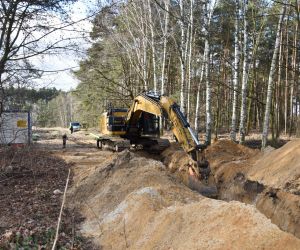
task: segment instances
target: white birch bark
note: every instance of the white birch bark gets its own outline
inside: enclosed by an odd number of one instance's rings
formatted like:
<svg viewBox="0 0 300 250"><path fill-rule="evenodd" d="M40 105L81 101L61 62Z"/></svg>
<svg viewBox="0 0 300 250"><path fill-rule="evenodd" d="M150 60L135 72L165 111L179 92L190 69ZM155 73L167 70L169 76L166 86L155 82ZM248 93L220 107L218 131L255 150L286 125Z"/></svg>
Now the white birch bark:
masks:
<svg viewBox="0 0 300 250"><path fill-rule="evenodd" d="M233 83L233 96L232 113L231 130L230 134L231 140L236 141L236 134L237 114L237 103L238 95L237 90L238 92L239 78L239 63L240 59L239 40L239 22L240 14L239 16L240 11L239 0L236 0L235 3L236 3L235 10L235 25L234 44L235 48L234 57L234 67L233 72L234 70Z"/></svg>
<svg viewBox="0 0 300 250"><path fill-rule="evenodd" d="M167 44L168 34L169 16L169 8L170 0L165 0L165 18L163 36L163 52L162 65L161 82L161 94L164 94L165 92L165 70L166 56Z"/></svg>
<svg viewBox="0 0 300 250"><path fill-rule="evenodd" d="M288 83L289 85L288 78L288 50L288 46L285 47L287 47L286 50L287 50L286 55L286 74L285 85L285 89L284 98L285 96L284 103L284 130L286 136L287 134L287 122L288 114L287 116L288 108ZM288 35L287 36L287 43L288 45ZM286 33L288 34L288 32Z"/></svg>
<svg viewBox="0 0 300 250"><path fill-rule="evenodd" d="M199 130L200 116L200 93L202 81L202 80L205 75L206 89L206 133L207 131L206 138L207 138L206 143L210 143L211 139L211 103L210 105L211 99L211 90L210 85L208 80L209 54L209 45L208 32L210 25L212 15L214 10L218 3L218 0L212 1L208 0L204 3L203 7L204 19L204 30L205 42L203 55L203 59L201 69L200 78L197 90L197 95L195 115L195 130L197 131ZM208 126L210 128L209 131L207 130ZM208 89L207 87L208 84Z"/></svg>
<svg viewBox="0 0 300 250"><path fill-rule="evenodd" d="M194 0L190 0L190 28L189 47L189 52L187 65L188 69L188 73L187 94L187 118L189 121L190 111L190 98L191 80L191 76L192 72L191 65L192 56L193 32L193 14Z"/></svg>
<svg viewBox="0 0 300 250"><path fill-rule="evenodd" d="M210 80L210 52L209 33L210 23L212 15L216 5L218 4L218 0L213 1L207 0L205 4L205 25L205 49L204 54L206 55L205 62L205 71L206 93L206 137L205 141L206 145L210 145L211 143L212 124L211 105L211 90L212 88Z"/></svg>
<svg viewBox="0 0 300 250"><path fill-rule="evenodd" d="M283 53L282 54L283 47L282 43L283 37L283 33L281 30L280 34L279 51L278 68L278 72L277 87L275 85L276 94L275 92L277 101L275 103L275 107L274 114L275 112L276 122L277 126L275 126L277 130L276 132L276 136L278 135L280 123L280 105L279 107L280 94L282 69L282 65ZM286 56L287 56L287 60L288 58L288 50ZM288 72L286 68L286 73ZM285 47L288 49L288 46ZM288 40L288 36L287 34L287 38ZM288 60L287 61L288 64Z"/></svg>
<svg viewBox="0 0 300 250"><path fill-rule="evenodd" d="M185 34L184 21L184 17L183 0L181 0L179 1L180 11L180 22L181 34L180 53L180 63L181 75L180 94L180 107L183 114L187 113L186 112L185 105L185 97L184 93L185 87L185 71L186 73L184 57L185 57L185 49L184 51L185 45Z"/></svg>
<svg viewBox="0 0 300 250"><path fill-rule="evenodd" d="M205 73L206 93L206 137L205 141L207 145L210 145L211 143L212 122L211 115L211 87L209 71L210 53L210 47L208 37L206 37L205 40L205 46L206 50L204 53L206 54L205 65Z"/></svg>
<svg viewBox="0 0 300 250"><path fill-rule="evenodd" d="M204 26L205 32L205 43L204 56L205 54L204 61L204 75L206 87L206 100L205 104L206 110L206 134L205 143L210 146L211 142L212 123L211 114L211 85L209 77L209 68L210 54L209 33L210 16L209 11L209 6L210 2L209 0L205 2L204 6L204 10L205 16L204 15L205 21L204 19L205 28Z"/></svg>
<svg viewBox="0 0 300 250"><path fill-rule="evenodd" d="M156 67L156 53L154 41L154 27L153 29L154 24L153 20L151 7L150 0L148 0L148 3L149 19L150 33L151 37L150 39L152 55L152 59L153 73L153 83L154 91L157 91L157 84Z"/></svg>
<svg viewBox="0 0 300 250"><path fill-rule="evenodd" d="M199 108L200 110L200 94L201 86L203 78L204 72L204 60L205 55L204 54L202 60L201 64L200 75L199 83L197 87L196 105L195 112L195 119L194 123L195 131L197 132L199 131L200 115ZM205 52L205 47L204 50Z"/></svg>
<svg viewBox="0 0 300 250"><path fill-rule="evenodd" d="M239 129L240 135L239 143L241 144L244 143L245 139L245 131L247 112L247 100L248 80L248 23L247 16L248 4L248 0L244 0L243 9L244 32L244 37L243 52L244 56L243 63L242 84L241 99L241 108L240 121L240 125Z"/></svg>
<svg viewBox="0 0 300 250"><path fill-rule="evenodd" d="M269 124L271 107L272 97L273 85L276 66L278 55L279 48L280 44L280 34L285 13L286 9L286 1L285 1L282 7L282 8L279 19L278 24L276 35L276 39L275 44L271 65L268 81L267 97L266 101L266 105L264 119L263 127L262 140L262 148L265 148L267 143L267 139L269 130Z"/></svg>
<svg viewBox="0 0 300 250"><path fill-rule="evenodd" d="M145 17L141 16L141 20L142 38L142 45L143 55L142 64L143 74L144 90L148 90L147 72L147 25L145 23L144 18ZM144 4L143 5L144 7ZM145 11L145 8L144 9Z"/></svg>

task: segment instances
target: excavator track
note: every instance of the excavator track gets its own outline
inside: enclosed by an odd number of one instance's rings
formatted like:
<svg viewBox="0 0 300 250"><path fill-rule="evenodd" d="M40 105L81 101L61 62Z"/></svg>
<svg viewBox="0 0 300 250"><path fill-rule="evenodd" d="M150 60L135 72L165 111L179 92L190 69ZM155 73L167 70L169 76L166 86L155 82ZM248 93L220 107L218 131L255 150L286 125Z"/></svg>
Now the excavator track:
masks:
<svg viewBox="0 0 300 250"><path fill-rule="evenodd" d="M119 138L103 137L99 137L97 140L97 148L102 149L108 149L116 152L120 152L126 149L130 149L130 147L131 145L129 140Z"/></svg>
<svg viewBox="0 0 300 250"><path fill-rule="evenodd" d="M157 139L153 139L151 140L155 142L154 145L147 149L148 152L153 153L160 153L170 146L170 143L168 139L164 139L158 138Z"/></svg>

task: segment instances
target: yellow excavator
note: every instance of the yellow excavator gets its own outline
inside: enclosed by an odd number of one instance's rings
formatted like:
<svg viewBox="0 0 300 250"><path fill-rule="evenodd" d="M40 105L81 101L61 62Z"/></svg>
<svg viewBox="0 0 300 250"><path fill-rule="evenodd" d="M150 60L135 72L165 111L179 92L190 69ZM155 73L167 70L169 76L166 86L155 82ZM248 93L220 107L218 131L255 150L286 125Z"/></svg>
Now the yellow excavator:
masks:
<svg viewBox="0 0 300 250"><path fill-rule="evenodd" d="M132 106L128 109L110 107L106 112L101 115L99 122L100 135L96 136L98 148L108 147L118 152L131 147L139 147L149 152L160 152L167 148L170 144L168 139L160 138L160 119L163 117L171 123L171 129L176 140L181 146L191 157L196 163L193 170L197 176L201 176L202 180L207 181L210 176L210 168L208 163L205 158L205 151L206 145L200 143L199 139L190 126L187 120L181 111L179 105L171 98L165 95L160 95L152 91L150 91L138 95L133 101Z"/></svg>
<svg viewBox="0 0 300 250"><path fill-rule="evenodd" d="M171 122L171 129L176 140L191 157L198 162L201 163L203 159L203 152L207 145L200 143L196 134L195 134L187 120L181 111L179 105L170 97L163 95L159 95L152 91L138 95L134 100L133 103L129 109L121 108L114 108L110 107L107 111L102 114L99 121L99 129L101 136L97 136L97 147L100 148L106 146L116 151L120 151L131 146L142 146L144 150L153 151L161 151L169 146L169 140L160 138L160 120L162 116Z"/></svg>

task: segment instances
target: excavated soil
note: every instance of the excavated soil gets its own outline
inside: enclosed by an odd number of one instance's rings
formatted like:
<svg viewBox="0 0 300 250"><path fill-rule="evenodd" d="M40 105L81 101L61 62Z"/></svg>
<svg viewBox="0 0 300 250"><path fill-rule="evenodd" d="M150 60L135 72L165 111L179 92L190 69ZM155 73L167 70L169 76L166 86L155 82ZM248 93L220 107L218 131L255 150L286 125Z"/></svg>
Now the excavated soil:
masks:
<svg viewBox="0 0 300 250"><path fill-rule="evenodd" d="M218 141L208 148L206 152L218 191L217 199L207 198L189 188L191 158L175 143L160 155L150 155L142 151L136 152L124 151L120 153L96 149L94 141L85 139L85 131L68 136L67 149L61 150L61 133L54 136L52 131L47 141L38 142L41 148L53 150L53 154L72 164L72 183L67 196L67 205L69 210L77 209L85 219L80 225L81 234L92 241L96 245L95 249L300 249L300 237L299 163L299 141L294 140L278 150L268 151L264 153L224 140ZM89 246L83 249L93 249Z"/></svg>
<svg viewBox="0 0 300 250"><path fill-rule="evenodd" d="M59 155L69 162L74 162L73 172L74 176L73 185L68 194L68 206L79 208L85 220L81 225L81 231L84 236L92 238L95 244L101 249L300 249L300 240L293 235L282 231L263 214L256 209L254 205L246 204L236 201L225 201L206 198L193 191L184 185L180 176L185 176L186 171L185 167L176 167L176 161L180 161L181 166L185 166L188 161L176 146L172 146L168 153L163 154L168 163L172 162L171 171L160 161L141 156L137 153L126 151L119 153L114 153L107 151L98 151L94 149L82 151L66 151ZM223 158L211 163L212 170L220 175L217 180L225 178L220 172L226 162L243 162L259 153L237 145L239 151L236 151L235 145L231 145L237 154L233 158L227 154L228 146L223 153ZM240 172L233 169L226 178L230 178ZM210 150L207 157L212 157L215 150ZM247 167L240 167L241 171ZM176 172L182 172L179 176Z"/></svg>
<svg viewBox="0 0 300 250"><path fill-rule="evenodd" d="M217 185L219 193L219 199L230 201L235 200L254 205L261 212L275 224L279 226L284 231L291 233L300 238L300 198L299 194L300 186L300 140L293 140L277 150L266 150L264 154L257 150L253 150L229 141L219 141L211 146L207 151L207 157L210 163Z"/></svg>

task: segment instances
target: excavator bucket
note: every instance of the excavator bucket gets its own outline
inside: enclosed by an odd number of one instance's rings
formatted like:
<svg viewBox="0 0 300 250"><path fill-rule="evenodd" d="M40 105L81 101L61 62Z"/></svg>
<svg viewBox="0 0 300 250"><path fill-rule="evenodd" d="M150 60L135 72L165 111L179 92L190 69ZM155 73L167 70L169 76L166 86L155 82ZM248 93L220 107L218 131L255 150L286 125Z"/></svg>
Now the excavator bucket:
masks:
<svg viewBox="0 0 300 250"><path fill-rule="evenodd" d="M190 175L188 179L188 185L192 190L196 191L202 195L211 198L217 198L218 194L218 191L213 179L207 182L204 182L200 180L194 176Z"/></svg>
<svg viewBox="0 0 300 250"><path fill-rule="evenodd" d="M188 185L191 189L196 191L203 195L204 196L211 198L217 198L218 194L218 192L214 177L211 172L211 169L208 161L206 160L205 155L205 149L199 149L197 150L196 151L196 155L197 161L190 162L189 173L188 181Z"/></svg>

